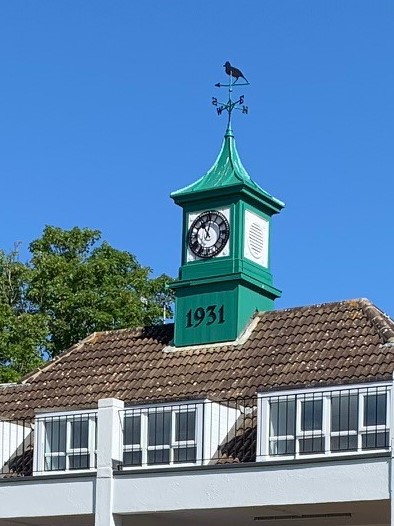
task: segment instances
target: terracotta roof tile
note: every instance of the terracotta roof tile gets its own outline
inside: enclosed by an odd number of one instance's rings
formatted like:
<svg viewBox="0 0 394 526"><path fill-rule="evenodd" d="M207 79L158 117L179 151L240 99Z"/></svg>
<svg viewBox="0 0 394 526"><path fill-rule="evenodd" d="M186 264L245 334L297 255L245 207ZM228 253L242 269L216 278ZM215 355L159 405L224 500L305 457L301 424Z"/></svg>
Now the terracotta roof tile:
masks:
<svg viewBox="0 0 394 526"><path fill-rule="evenodd" d="M261 313L257 314L259 322L244 345L214 345L203 348L179 349L172 352L164 352L172 342L173 326L169 325L95 333L73 347L41 370L27 377L24 384L0 388L0 406L3 416L24 416L33 414L35 409L74 407L95 407L99 398L118 396L127 403L207 396L225 398L254 395L258 390L271 390L304 386L315 386L391 379L393 371L394 343L394 322L367 300L348 301Z"/></svg>

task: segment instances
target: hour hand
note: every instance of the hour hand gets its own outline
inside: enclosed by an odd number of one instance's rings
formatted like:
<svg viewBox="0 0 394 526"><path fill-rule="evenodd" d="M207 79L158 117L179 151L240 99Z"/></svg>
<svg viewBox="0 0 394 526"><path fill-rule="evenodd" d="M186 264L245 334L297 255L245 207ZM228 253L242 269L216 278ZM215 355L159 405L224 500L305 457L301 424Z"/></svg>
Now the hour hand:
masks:
<svg viewBox="0 0 394 526"><path fill-rule="evenodd" d="M206 240L210 239L209 229L210 229L208 224L207 222L204 226L205 234L205 238Z"/></svg>

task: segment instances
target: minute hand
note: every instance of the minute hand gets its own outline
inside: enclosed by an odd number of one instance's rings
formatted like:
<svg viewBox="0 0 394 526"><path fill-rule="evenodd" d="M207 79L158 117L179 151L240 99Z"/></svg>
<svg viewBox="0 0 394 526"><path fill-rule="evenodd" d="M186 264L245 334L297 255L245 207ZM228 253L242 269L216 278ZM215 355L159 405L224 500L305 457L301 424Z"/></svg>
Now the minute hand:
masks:
<svg viewBox="0 0 394 526"><path fill-rule="evenodd" d="M209 232L210 228L209 224L205 223L203 227L205 232L205 240L210 239L210 235Z"/></svg>

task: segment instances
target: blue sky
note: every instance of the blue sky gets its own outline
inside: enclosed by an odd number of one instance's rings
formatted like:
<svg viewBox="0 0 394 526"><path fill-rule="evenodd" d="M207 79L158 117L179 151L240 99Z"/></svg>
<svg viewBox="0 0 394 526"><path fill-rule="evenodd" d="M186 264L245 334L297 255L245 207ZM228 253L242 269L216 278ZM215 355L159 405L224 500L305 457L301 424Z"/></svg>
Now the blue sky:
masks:
<svg viewBox="0 0 394 526"><path fill-rule="evenodd" d="M276 286L284 291L276 306L280 308L367 296L383 310L394 316L393 272L394 122L394 3L390 0L252 0L246 1L127 0L1 0L0 11L1 80L0 85L0 172L1 176L0 247L9 250L15 241L22 241L22 258L26 258L28 242L40 236L45 223L68 228L76 225L98 228L112 245L132 252L157 275L164 272L176 277L180 261L181 211L169 198L170 192L194 181L210 168L219 151L225 128L225 116L218 117L210 102L219 93L214 83L225 80L222 65L227 60L242 69L251 84L244 92L250 113L236 115L234 125L238 151L250 175L265 189L287 203L284 211L274 218L272 237L272 269Z"/></svg>

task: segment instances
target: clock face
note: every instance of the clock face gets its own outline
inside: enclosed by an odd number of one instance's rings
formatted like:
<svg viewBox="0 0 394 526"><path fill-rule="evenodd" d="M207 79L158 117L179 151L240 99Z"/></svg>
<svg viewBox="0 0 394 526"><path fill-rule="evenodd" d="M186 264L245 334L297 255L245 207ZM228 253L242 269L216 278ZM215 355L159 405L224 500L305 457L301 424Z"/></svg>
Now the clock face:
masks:
<svg viewBox="0 0 394 526"><path fill-rule="evenodd" d="M210 258L219 254L224 248L228 241L230 233L230 227L227 218L219 211L212 210L204 212L197 216L190 226L188 234L188 242L190 250L198 257L203 258Z"/></svg>

